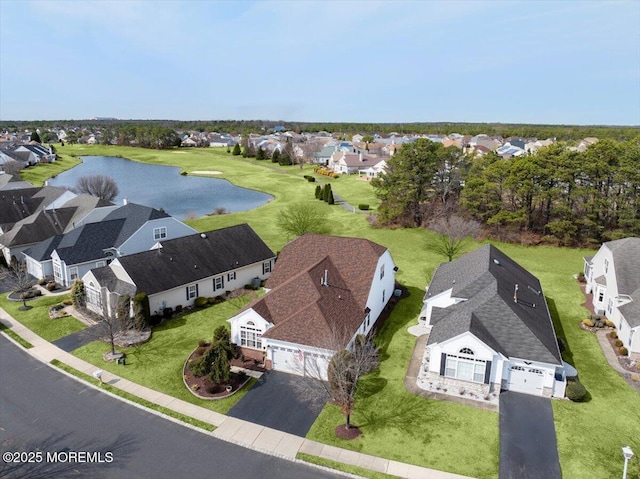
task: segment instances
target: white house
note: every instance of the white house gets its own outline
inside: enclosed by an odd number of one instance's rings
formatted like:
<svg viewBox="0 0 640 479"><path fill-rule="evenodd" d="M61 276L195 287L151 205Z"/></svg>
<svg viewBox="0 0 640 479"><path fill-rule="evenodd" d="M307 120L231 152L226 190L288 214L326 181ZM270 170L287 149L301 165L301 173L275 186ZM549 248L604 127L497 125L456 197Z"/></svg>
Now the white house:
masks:
<svg viewBox="0 0 640 479"><path fill-rule="evenodd" d="M221 296L255 281L259 282L269 277L276 256L253 230L245 224L202 233L198 233L169 240L160 240L151 250L114 259L108 266L91 270L82 277L85 287L88 308L98 313L103 313L104 298L108 295L131 295L143 292L148 295L151 314L162 315L165 308L192 306L196 298Z"/></svg>
<svg viewBox="0 0 640 479"><path fill-rule="evenodd" d="M596 313L605 316L614 323L617 330L618 337L623 343L632 358L640 359L640 237L630 237L604 243L594 256L585 258L584 272L586 283L586 292L593 294L592 302Z"/></svg>
<svg viewBox="0 0 640 479"><path fill-rule="evenodd" d="M471 392L481 397L506 390L548 397L563 397L566 384L565 371L552 321L540 283L535 277L495 247L486 245L451 262L440 265L427 289L419 321L429 332L422 368L417 381L419 388L455 395Z"/></svg>
<svg viewBox="0 0 640 479"><path fill-rule="evenodd" d="M328 168L337 173L342 174L358 174L361 172L366 172L366 170L380 164L384 159L376 155L359 153L349 153L341 150L333 152L328 162Z"/></svg>
<svg viewBox="0 0 640 479"><path fill-rule="evenodd" d="M274 271L266 285L269 290L266 295L250 304L230 320L232 341L241 346L245 355L264 361L267 367L280 371L326 379L328 363L335 351L352 345L356 335L369 333L394 293L396 268L389 252L385 247L364 239L306 234L289 243L283 248Z"/></svg>
<svg viewBox="0 0 640 479"><path fill-rule="evenodd" d="M106 216L100 217L94 209L93 221L84 221L79 225L65 233L54 236L24 251L28 272L37 278L43 278L52 275L55 281L64 287L70 286L76 278L80 278L91 269L104 266L114 258L148 250L160 240L175 238L192 234L197 231L164 212L148 207L128 202L120 208L106 207Z"/></svg>

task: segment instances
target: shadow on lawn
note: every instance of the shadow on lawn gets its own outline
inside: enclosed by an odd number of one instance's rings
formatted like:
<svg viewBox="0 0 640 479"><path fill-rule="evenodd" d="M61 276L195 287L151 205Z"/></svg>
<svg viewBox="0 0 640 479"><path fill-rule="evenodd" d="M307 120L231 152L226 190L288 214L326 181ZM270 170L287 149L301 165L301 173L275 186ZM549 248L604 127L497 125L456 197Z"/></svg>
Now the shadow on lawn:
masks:
<svg viewBox="0 0 640 479"><path fill-rule="evenodd" d="M565 349L561 353L564 360L570 364L575 366L572 352L564 330L563 325L559 317L559 314L554 300L546 295L546 300L556 333L556 337L561 338L565 345Z"/></svg>
<svg viewBox="0 0 640 479"><path fill-rule="evenodd" d="M383 361L389 358L387 350L396 333L401 329L405 328L409 322L416 319L420 309L419 304L421 304L422 293L420 288L414 287L407 288L408 293L408 297L403 298L397 303L387 319L384 322L376 334L376 342L379 348L380 354L380 360Z"/></svg>
<svg viewBox="0 0 640 479"><path fill-rule="evenodd" d="M432 421L440 420L441 413L427 401L420 397L407 397L402 401L392 407L369 408L365 411L361 407L358 414L359 420L359 426L373 432L389 428L394 428L406 433L410 433L416 430L415 425L417 419L426 424ZM429 441L429 436L428 428L419 430L420 438Z"/></svg>

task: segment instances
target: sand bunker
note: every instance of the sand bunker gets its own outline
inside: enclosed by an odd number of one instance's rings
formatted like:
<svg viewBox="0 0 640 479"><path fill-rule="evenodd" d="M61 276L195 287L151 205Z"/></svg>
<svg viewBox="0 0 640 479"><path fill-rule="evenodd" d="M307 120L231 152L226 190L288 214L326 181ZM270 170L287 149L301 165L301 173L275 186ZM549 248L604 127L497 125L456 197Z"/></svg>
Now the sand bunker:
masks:
<svg viewBox="0 0 640 479"><path fill-rule="evenodd" d="M202 171L194 171L190 172L193 174L200 175L218 175L223 174L222 172L214 170L204 170Z"/></svg>

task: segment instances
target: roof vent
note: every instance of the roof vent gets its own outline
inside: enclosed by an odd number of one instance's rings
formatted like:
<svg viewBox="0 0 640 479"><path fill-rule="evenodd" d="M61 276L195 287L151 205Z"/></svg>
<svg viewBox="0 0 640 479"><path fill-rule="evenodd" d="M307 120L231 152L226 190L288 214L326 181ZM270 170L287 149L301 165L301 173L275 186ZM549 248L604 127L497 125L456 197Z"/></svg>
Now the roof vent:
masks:
<svg viewBox="0 0 640 479"><path fill-rule="evenodd" d="M200 236L201 238L206 239L207 237L208 236L204 233L201 233Z"/></svg>
<svg viewBox="0 0 640 479"><path fill-rule="evenodd" d="M194 265L194 269L197 269L197 265L198 264Z"/></svg>
<svg viewBox="0 0 640 479"><path fill-rule="evenodd" d="M493 261L496 265L501 265L500 261L499 260L494 258Z"/></svg>

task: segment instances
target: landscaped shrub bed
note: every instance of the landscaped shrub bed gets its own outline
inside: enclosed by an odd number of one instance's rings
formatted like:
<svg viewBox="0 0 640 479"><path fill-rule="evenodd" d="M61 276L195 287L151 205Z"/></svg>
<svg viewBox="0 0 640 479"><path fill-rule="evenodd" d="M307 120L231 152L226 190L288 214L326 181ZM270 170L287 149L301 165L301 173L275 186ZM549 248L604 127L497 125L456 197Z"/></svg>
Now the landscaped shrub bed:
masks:
<svg viewBox="0 0 640 479"><path fill-rule="evenodd" d="M340 177L338 174L325 168L321 167L315 167L314 170L315 173L326 176L336 179Z"/></svg>

